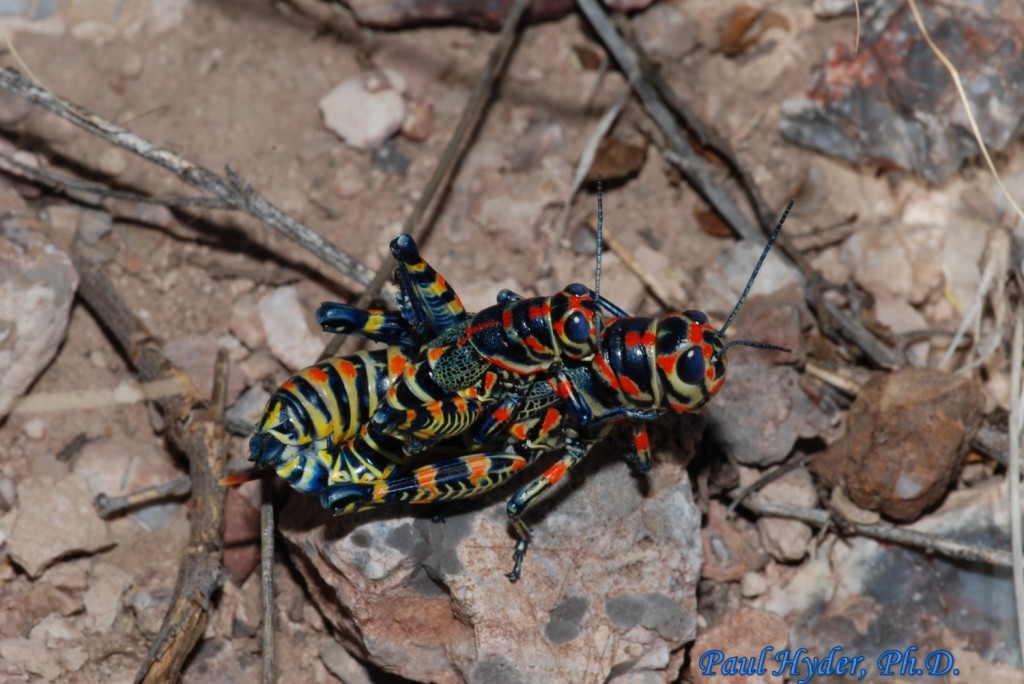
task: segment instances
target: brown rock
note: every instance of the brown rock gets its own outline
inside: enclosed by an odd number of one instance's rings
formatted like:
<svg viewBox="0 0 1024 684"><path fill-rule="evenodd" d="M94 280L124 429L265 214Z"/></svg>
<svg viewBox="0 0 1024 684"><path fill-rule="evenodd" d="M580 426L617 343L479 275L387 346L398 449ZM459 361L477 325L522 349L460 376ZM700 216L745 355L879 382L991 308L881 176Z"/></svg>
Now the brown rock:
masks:
<svg viewBox="0 0 1024 684"><path fill-rule="evenodd" d="M811 463L812 469L831 486L842 485L849 499L862 508L875 511L898 521L914 521L928 508L941 500L957 476L965 448L980 424L984 403L982 392L973 379L926 369L905 369L889 375L878 376L864 386L850 410L847 434Z"/></svg>
<svg viewBox="0 0 1024 684"><path fill-rule="evenodd" d="M470 501L462 512L448 511L443 523L431 522L428 510L416 516L410 509L394 509L331 521L311 497L293 497L279 524L314 600L350 652L388 671L413 680L441 682L548 681L555 672L559 681L604 681L615 671L648 681L672 681L682 663L684 645L695 633L695 593L700 567L699 521L682 458L659 454L646 496L618 460L595 458L580 468L590 472L564 480L568 486L549 498L545 514L532 516L534 536L518 584L510 585L504 574L510 567L514 539L510 536L503 498L486 507Z"/></svg>
<svg viewBox="0 0 1024 684"><path fill-rule="evenodd" d="M646 159L646 143L642 140L634 142L615 135L609 135L602 140L597 150L594 161L587 174L586 182L595 182L600 176L609 181L615 181L624 180L639 174Z"/></svg>
<svg viewBox="0 0 1024 684"><path fill-rule="evenodd" d="M260 512L252 506L234 489L229 489L225 506L225 529L224 536L225 548L223 561L227 574L237 584L242 584L259 562L259 528Z"/></svg>
<svg viewBox="0 0 1024 684"><path fill-rule="evenodd" d="M741 522L726 520L726 507L715 501L711 501L707 515L707 524L701 529L701 538L705 562L702 568L702 577L719 582L739 581L748 571L763 568L767 561L767 556L736 527Z"/></svg>
<svg viewBox="0 0 1024 684"><path fill-rule="evenodd" d="M764 516L758 519L757 526L764 548L772 557L781 562L790 562L802 560L810 547L813 532L810 526L801 521ZM817 505L818 499L809 473L803 467L789 472L778 479L768 483L761 488L759 493L765 500L810 508ZM741 485L745 487L752 485L762 474L747 468L740 468Z"/></svg>
<svg viewBox="0 0 1024 684"><path fill-rule="evenodd" d="M418 100L409 100L406 105L406 116L402 124L401 131L402 135L411 140L419 142L427 139L436 127L436 123L432 103Z"/></svg>

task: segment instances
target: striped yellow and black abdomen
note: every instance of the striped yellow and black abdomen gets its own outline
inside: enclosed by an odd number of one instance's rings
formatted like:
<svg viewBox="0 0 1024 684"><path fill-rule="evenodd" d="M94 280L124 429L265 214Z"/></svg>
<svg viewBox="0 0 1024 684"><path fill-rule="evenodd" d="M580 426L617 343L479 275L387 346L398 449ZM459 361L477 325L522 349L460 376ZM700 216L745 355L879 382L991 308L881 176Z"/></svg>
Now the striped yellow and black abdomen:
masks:
<svg viewBox="0 0 1024 684"><path fill-rule="evenodd" d="M318 493L332 481L345 478L347 472L381 472L387 467L386 453L359 451L357 464L339 463L343 456L342 446L356 438L387 392L393 377L404 369L408 359L394 347L384 350L357 353L347 357L332 358L302 370L283 384L273 393L250 441L250 460L274 469L296 489L305 493ZM385 452L397 445L381 444L377 448Z"/></svg>

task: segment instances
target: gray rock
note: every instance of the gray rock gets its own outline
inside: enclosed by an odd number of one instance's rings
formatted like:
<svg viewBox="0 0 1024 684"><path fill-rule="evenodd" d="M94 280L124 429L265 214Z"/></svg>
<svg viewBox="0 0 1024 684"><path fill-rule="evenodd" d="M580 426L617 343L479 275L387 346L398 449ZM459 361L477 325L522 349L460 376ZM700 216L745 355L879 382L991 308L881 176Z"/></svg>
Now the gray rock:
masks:
<svg viewBox="0 0 1024 684"><path fill-rule="evenodd" d="M90 492L93 497L100 495L117 496L173 481L182 475L166 454L150 445L123 439L99 439L89 441L81 450L73 465L73 472L87 483ZM131 512L126 519L116 518L110 523L116 539L122 540L137 533L140 527L149 531L163 529L180 509L182 504L176 501L147 506Z"/></svg>
<svg viewBox="0 0 1024 684"><path fill-rule="evenodd" d="M400 129L405 118L405 105L402 95L404 84L397 73L384 70L378 70L349 78L338 85L321 99L319 104L325 125L355 149L368 150L376 148Z"/></svg>
<svg viewBox="0 0 1024 684"><path fill-rule="evenodd" d="M304 305L300 300L296 289L290 285L275 289L263 296L258 303L259 314L266 334L267 344L273 356L289 369L294 371L314 363L325 345L310 330L304 314Z"/></svg>
<svg viewBox="0 0 1024 684"><path fill-rule="evenodd" d="M8 542L9 557L32 577L38 577L47 566L71 554L92 553L111 547L113 542L106 524L97 515L93 505L93 499L85 482L77 476L71 475L56 481L48 477L29 477L22 481L17 488L19 506L15 523Z"/></svg>
<svg viewBox="0 0 1024 684"><path fill-rule="evenodd" d="M846 655L873 654L864 665L869 672L876 672L874 658L899 644L915 644L919 664L934 649L949 649L953 653L960 680L975 682L1022 682L1012 599L1013 583L1011 570L962 561L864 538L848 538L806 563L785 583L771 587L765 607L790 623L792 644L808 648L811 654L822 656L839 643ZM993 478L988 484L952 493L940 509L915 523L910 529L947 539L992 548L1009 548L1009 509L1004 478ZM794 679L808 675L805 667Z"/></svg>
<svg viewBox="0 0 1024 684"><path fill-rule="evenodd" d="M121 597L132 581L130 576L116 566L106 563L99 563L93 568L90 585L83 598L86 610L86 628L90 631L101 634L109 632L112 627L121 607Z"/></svg>
<svg viewBox="0 0 1024 684"><path fill-rule="evenodd" d="M867 10L863 20L864 32L859 51L854 53L847 41L831 48L824 62L816 67L807 92L781 104L780 134L799 145L858 164L914 172L935 185L943 182L979 153L952 80L927 45L907 3L885 1ZM937 1L923 17L932 38L957 70L968 95L982 137L992 152L1004 152L1020 132L1024 104L1024 41L1019 31L1019 3L1004 0L989 2L984 10L971 0Z"/></svg>
<svg viewBox="0 0 1024 684"><path fill-rule="evenodd" d="M341 681L347 684L372 684L372 680L365 666L349 653L337 642L331 639L325 639L320 645L320 657L326 668Z"/></svg>
<svg viewBox="0 0 1024 684"><path fill-rule="evenodd" d="M740 463L762 467L778 463L790 453L797 439L817 436L827 425L827 417L813 404L799 385L799 375L793 367L773 365L763 351L741 348L730 350L730 363L724 387L707 410L709 429L714 431L716 440Z"/></svg>
<svg viewBox="0 0 1024 684"><path fill-rule="evenodd" d="M52 681L58 678L62 671L54 656L42 639L7 638L0 640L0 673L24 677L29 674L39 676L45 681Z"/></svg>
<svg viewBox="0 0 1024 684"><path fill-rule="evenodd" d="M45 367L51 362L66 334L71 306L79 278L68 256L46 240L44 230L25 203L6 182L0 182L0 208L4 211L0 223L0 419L7 414L14 400L22 395Z"/></svg>
<svg viewBox="0 0 1024 684"><path fill-rule="evenodd" d="M758 519L757 526L764 547L772 557L781 562L792 562L801 560L810 549L813 532L810 526L800 521L765 516ZM787 473L780 478L765 485L759 491L760 495L770 501L812 508L818 504L818 497L813 483L807 470L802 468ZM762 476L762 472L744 468L740 468L740 484L744 487L750 486Z"/></svg>
<svg viewBox="0 0 1024 684"><path fill-rule="evenodd" d="M503 574L510 569L514 538L509 534L504 499L466 503L464 512L452 513L440 524L407 509L390 509L356 518L329 519L312 497L293 497L279 525L323 614L341 636L348 650L386 670L417 681L455 682L542 681L556 671L567 681L603 681L613 673L642 673L653 681L672 681L682 661L682 646L695 635L695 589L701 563L700 514L694 504L682 455L660 454L647 493L607 448L599 451L530 517L534 535L519 583L511 586ZM609 597L620 598L607 608Z"/></svg>

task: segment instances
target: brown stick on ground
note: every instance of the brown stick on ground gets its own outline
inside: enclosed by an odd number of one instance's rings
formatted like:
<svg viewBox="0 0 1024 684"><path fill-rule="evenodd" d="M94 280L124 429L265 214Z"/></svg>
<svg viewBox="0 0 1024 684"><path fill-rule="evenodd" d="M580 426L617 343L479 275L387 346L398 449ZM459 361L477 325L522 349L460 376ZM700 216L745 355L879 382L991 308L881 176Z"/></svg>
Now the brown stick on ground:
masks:
<svg viewBox="0 0 1024 684"><path fill-rule="evenodd" d="M747 173L736 172L753 207L760 230L739 209L727 192L715 181L708 165L692 147L683 134L669 105L675 105L675 112L685 117L688 112L680 111L678 98L664 96L669 86L662 80L655 84L645 70L643 61L617 30L597 0L577 0L578 6L617 63L664 137L669 149L664 157L677 167L689 183L739 235L746 239L758 240L773 227L775 218ZM823 296L827 285L800 252L792 248L783 234L778 241L779 246L801 272L806 282L805 289L808 306L816 313L824 332L833 338L838 332L862 351L881 367L895 368L899 366L897 354L871 334L860 320L849 315ZM741 168L728 145L715 136L690 113L687 123L706 144L710 143L736 170Z"/></svg>
<svg viewBox="0 0 1024 684"><path fill-rule="evenodd" d="M849 532L883 541L891 542L956 559L987 564L997 567L1011 567L1010 553L1002 549L983 547L942 537L938 535L898 526L886 522L862 523L847 520L842 523ZM816 527L828 525L832 519L830 513L824 510L771 501L755 494L742 499L740 507L762 516L777 517L799 520Z"/></svg>
<svg viewBox="0 0 1024 684"><path fill-rule="evenodd" d="M142 380L175 379L182 387L182 393L156 401L167 419L169 442L188 457L192 484L191 534L172 602L160 631L137 675L136 681L149 683L177 681L187 657L204 632L212 594L221 581L225 491L216 481L223 475L226 458L226 434L224 424L224 404L227 381L227 357L223 349L218 357L212 402L208 403L198 392L190 376L169 361L151 334L127 307L113 286L96 265L76 246L73 256L81 278L79 294L101 324L111 333Z"/></svg>
<svg viewBox="0 0 1024 684"><path fill-rule="evenodd" d="M476 132L499 76L503 73L517 36L517 28L532 0L519 0L510 12L491 52L488 61L460 118L449 142L418 202L403 226L403 232L411 235L419 242L434 219L446 194L447 189L464 154ZM389 277L394 265L394 259L389 255L385 260L356 302L357 307L366 308ZM321 355L321 359L337 354L344 337L335 335L330 341Z"/></svg>
<svg viewBox="0 0 1024 684"><path fill-rule="evenodd" d="M760 240L761 234L757 227L742 213L726 192L714 179L707 163L696 153L683 136L672 114L659 94L649 81L643 77L638 59L611 23L606 13L596 0L577 0L578 6L619 66L636 93L665 137L669 147L677 156L676 164L691 186L707 200L715 210L738 234L747 239Z"/></svg>
<svg viewBox="0 0 1024 684"><path fill-rule="evenodd" d="M155 145L128 130L109 122L76 104L57 97L33 83L16 70L8 68L0 71L0 87L46 109L60 117L102 138L174 173L186 183L210 192L223 201L227 208L246 212L270 226L343 274L365 285L371 281L372 272L356 258L332 244L312 229L280 209L254 190L245 180L228 166L224 178L171 151Z"/></svg>

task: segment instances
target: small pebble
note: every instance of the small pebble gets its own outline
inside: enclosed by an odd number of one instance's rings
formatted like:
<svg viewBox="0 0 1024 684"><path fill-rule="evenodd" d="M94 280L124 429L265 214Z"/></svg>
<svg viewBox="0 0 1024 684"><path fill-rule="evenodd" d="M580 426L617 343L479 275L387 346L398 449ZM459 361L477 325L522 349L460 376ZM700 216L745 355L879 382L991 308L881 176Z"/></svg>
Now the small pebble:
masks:
<svg viewBox="0 0 1024 684"><path fill-rule="evenodd" d="M272 354L287 367L293 370L305 367L315 361L325 344L311 331L303 313L305 306L299 299L297 290L291 285L275 289L263 296L257 304L259 316L266 334L267 344Z"/></svg>
<svg viewBox="0 0 1024 684"><path fill-rule="evenodd" d="M741 582L741 593L746 598L754 598L762 595L769 587L768 581L762 573L756 572L748 572L743 575Z"/></svg>
<svg viewBox="0 0 1024 684"><path fill-rule="evenodd" d="M411 140L419 142L428 138L435 128L435 120L433 107L430 103L415 100L408 103L406 116L401 129L402 135Z"/></svg>
<svg viewBox="0 0 1024 684"><path fill-rule="evenodd" d="M39 417L35 417L26 421L23 427L24 434L30 439L34 441L39 441L45 436L47 429L47 425L46 421Z"/></svg>
<svg viewBox="0 0 1024 684"><path fill-rule="evenodd" d="M98 242L112 230L113 218L107 212L94 210L83 210L78 226L80 236L85 243L92 245Z"/></svg>
<svg viewBox="0 0 1024 684"><path fill-rule="evenodd" d="M39 168L40 164L37 156L30 152L20 150L13 153L13 159L20 164L34 168Z"/></svg>
<svg viewBox="0 0 1024 684"><path fill-rule="evenodd" d="M399 130L405 117L405 105L400 90L396 85L396 72L377 72L352 77L342 82L322 98L319 103L325 125L339 136L349 145L357 149L368 150L374 149Z"/></svg>
<svg viewBox="0 0 1024 684"><path fill-rule="evenodd" d="M103 352L95 349L94 351L90 352L88 356L90 362L95 368L105 369L109 368L107 355Z"/></svg>
<svg viewBox="0 0 1024 684"><path fill-rule="evenodd" d="M338 196L345 198L351 198L359 195L365 192L368 186L365 179L358 169L351 165L346 165L336 171L332 183L333 187Z"/></svg>
<svg viewBox="0 0 1024 684"><path fill-rule="evenodd" d="M131 53L126 56L121 65L121 73L128 78L134 78L141 74L144 63L142 56L137 53Z"/></svg>
<svg viewBox="0 0 1024 684"><path fill-rule="evenodd" d="M98 161L98 167L101 173L111 176L116 177L123 173L127 168L128 162L126 155L119 150L114 148L109 148L100 154Z"/></svg>
<svg viewBox="0 0 1024 684"><path fill-rule="evenodd" d="M0 511L7 512L13 508L15 501L15 486L13 480L5 477L0 479Z"/></svg>

